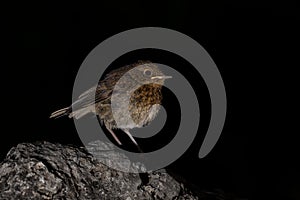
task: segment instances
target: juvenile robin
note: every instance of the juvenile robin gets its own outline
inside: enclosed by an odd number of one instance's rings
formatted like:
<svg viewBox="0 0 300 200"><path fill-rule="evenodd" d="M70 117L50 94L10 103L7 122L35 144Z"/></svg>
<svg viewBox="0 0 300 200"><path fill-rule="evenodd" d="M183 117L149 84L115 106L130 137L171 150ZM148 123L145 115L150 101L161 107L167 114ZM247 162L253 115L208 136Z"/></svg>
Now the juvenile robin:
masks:
<svg viewBox="0 0 300 200"><path fill-rule="evenodd" d="M123 130L137 147L141 152L141 150L138 144L130 133L129 130L133 128L139 128L147 125L155 118L159 110L162 99L162 95L161 90L165 80L172 77L163 74L157 66L149 61L138 61L136 63L122 67L112 71L106 75L104 79L99 81L97 85L82 93L74 103L70 106L56 111L51 114L49 118L55 118L66 115L72 118L78 119L89 113L93 113L99 116L101 122L111 134L117 143L121 145L122 143L113 131L113 129L119 129Z"/></svg>

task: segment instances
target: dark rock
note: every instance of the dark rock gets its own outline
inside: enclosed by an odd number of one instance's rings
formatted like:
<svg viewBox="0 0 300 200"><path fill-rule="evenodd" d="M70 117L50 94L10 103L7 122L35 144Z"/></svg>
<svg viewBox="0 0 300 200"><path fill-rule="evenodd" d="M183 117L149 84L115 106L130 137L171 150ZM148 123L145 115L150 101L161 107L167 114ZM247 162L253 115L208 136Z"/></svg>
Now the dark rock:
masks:
<svg viewBox="0 0 300 200"><path fill-rule="evenodd" d="M65 146L58 144L54 144L47 142L40 142L33 144L20 144L10 150L5 159L0 166L0 199L77 199L123 199L127 200L134 199L215 199L206 197L211 196L204 193L195 195L191 190L181 183L177 181L165 171L161 170L148 174L149 180L147 184L143 185L139 174L122 172L108 167L100 162L89 153L82 147ZM96 148L94 142L90 148ZM124 156L124 161L128 162Z"/></svg>

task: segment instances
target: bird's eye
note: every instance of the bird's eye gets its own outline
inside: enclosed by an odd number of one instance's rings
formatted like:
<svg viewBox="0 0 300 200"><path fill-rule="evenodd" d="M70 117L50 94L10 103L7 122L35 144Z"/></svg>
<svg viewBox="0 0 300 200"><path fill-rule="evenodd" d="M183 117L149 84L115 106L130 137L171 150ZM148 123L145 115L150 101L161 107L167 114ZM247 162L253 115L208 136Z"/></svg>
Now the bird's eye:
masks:
<svg viewBox="0 0 300 200"><path fill-rule="evenodd" d="M144 70L144 75L148 76L148 77L152 75L152 73L149 69L145 69L147 70Z"/></svg>

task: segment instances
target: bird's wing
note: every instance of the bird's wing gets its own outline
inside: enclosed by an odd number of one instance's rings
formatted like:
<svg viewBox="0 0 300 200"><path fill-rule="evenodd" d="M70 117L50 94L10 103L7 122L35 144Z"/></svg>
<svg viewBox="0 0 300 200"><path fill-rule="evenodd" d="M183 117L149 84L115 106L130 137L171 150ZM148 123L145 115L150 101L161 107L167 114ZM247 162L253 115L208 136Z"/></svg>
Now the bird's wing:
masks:
<svg viewBox="0 0 300 200"><path fill-rule="evenodd" d="M95 86L82 93L78 98L72 105L73 110L75 109L79 109L87 107L99 102L103 102L107 103L111 96L113 91L116 93L120 92L116 87L115 89L115 85L125 72L132 68L132 66L126 66L112 71L108 74L107 74L103 80L99 81L99 83Z"/></svg>
<svg viewBox="0 0 300 200"><path fill-rule="evenodd" d="M91 88L82 93L78 98L79 99L84 98L92 93L95 93L96 91L97 85L96 85Z"/></svg>
<svg viewBox="0 0 300 200"><path fill-rule="evenodd" d="M102 84L100 82L99 84L89 89L81 94L75 102L73 102L72 106L73 110L76 110L87 107L94 104L99 102L104 101L110 98L111 91L100 85Z"/></svg>
<svg viewBox="0 0 300 200"><path fill-rule="evenodd" d="M73 111L75 108L75 110L87 107L99 102L108 103L111 97L113 91L115 93L121 92L115 87L116 82L120 79L119 75L114 75L116 76L107 75L104 80L101 81L95 86L82 93L78 98L72 105Z"/></svg>

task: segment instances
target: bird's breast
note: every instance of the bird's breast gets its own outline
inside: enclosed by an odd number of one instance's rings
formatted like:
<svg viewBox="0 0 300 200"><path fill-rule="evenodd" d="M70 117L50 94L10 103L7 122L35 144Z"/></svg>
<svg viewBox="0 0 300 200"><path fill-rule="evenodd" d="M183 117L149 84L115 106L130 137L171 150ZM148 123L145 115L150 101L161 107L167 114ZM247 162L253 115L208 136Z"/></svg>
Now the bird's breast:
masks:
<svg viewBox="0 0 300 200"><path fill-rule="evenodd" d="M141 87L131 93L130 98L124 93L116 95L112 100L115 102L110 102L109 106L107 105L100 105L99 108L101 110L100 115L101 120L108 126L113 128L130 129L137 127L142 127L146 125L152 121L156 116L159 111L160 106L162 98L161 91L161 87L154 86L149 84ZM127 97L130 101L126 101Z"/></svg>

